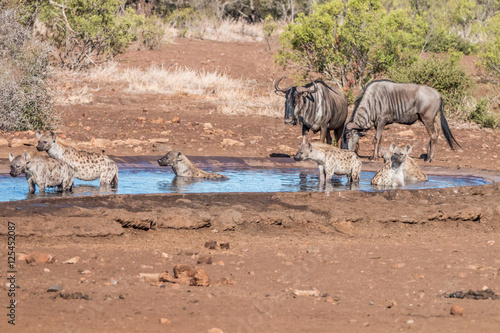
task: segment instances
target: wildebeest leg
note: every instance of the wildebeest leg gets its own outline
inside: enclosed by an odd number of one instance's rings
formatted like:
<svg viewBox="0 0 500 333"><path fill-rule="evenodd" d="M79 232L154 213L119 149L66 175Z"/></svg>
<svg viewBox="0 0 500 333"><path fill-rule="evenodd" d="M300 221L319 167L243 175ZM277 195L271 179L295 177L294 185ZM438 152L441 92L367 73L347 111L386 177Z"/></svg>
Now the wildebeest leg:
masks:
<svg viewBox="0 0 500 333"><path fill-rule="evenodd" d="M332 139L330 131L331 130L325 129L326 135L326 143L330 145L331 143L332 145ZM322 131L323 133L323 130Z"/></svg>
<svg viewBox="0 0 500 333"><path fill-rule="evenodd" d="M307 144L307 130L303 124L302 129L302 144L305 144L303 145Z"/></svg>
<svg viewBox="0 0 500 333"><path fill-rule="evenodd" d="M328 130L327 131L327 127L321 127L320 131L321 131L320 137L320 141L321 143L325 143L326 140L327 142L327 137L330 137L330 144L331 142L331 137Z"/></svg>
<svg viewBox="0 0 500 333"><path fill-rule="evenodd" d="M373 154L370 158L370 160L375 160L379 158L380 156L380 150L381 148L380 143L382 136L383 130L386 124L385 122L379 122L377 125L376 132L374 140L374 150Z"/></svg>
<svg viewBox="0 0 500 333"><path fill-rule="evenodd" d="M430 137L429 145L427 151L427 156L425 160L423 161L427 162L431 162L433 159L436 145L439 134L439 130L441 126L440 123L439 115L435 115L437 116L435 118L430 120L424 117L420 118L426 129Z"/></svg>
<svg viewBox="0 0 500 333"><path fill-rule="evenodd" d="M334 134L338 148L342 147L341 146L342 135L343 131L343 127L340 127L334 130Z"/></svg>

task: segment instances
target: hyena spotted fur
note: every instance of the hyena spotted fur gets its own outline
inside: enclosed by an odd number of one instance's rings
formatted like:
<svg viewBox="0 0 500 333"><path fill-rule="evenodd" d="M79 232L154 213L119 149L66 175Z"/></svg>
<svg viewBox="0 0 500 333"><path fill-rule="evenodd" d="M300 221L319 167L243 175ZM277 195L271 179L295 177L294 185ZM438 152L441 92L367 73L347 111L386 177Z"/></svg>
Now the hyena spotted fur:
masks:
<svg viewBox="0 0 500 333"><path fill-rule="evenodd" d="M415 160L409 156L408 156L404 165L404 170L403 170L405 182L408 183L420 182L429 181L426 175ZM383 154L384 164L391 163L392 154L384 148L382 148ZM390 147L395 146L394 142Z"/></svg>
<svg viewBox="0 0 500 333"><path fill-rule="evenodd" d="M74 169L66 163L46 156L34 156L32 159L29 153L26 152L22 155L15 156L11 153L9 154L10 168L11 169L10 174L12 177L16 177L22 173L25 173L29 188L29 193L34 193L36 184L39 188L39 192L45 192L46 187L58 187L58 191L71 191L72 189L74 177Z"/></svg>
<svg viewBox="0 0 500 333"><path fill-rule="evenodd" d="M179 151L175 150L169 152L156 162L161 166L171 166L174 172L177 177L203 178L208 179L221 179L219 180L229 179L225 176L220 174L209 172L204 171L198 168L192 164L186 156Z"/></svg>
<svg viewBox="0 0 500 333"><path fill-rule="evenodd" d="M75 148L58 143L54 132L43 133L37 130L36 137L38 140L37 151L46 151L50 157L66 162L75 170L75 178L88 181L100 179L100 185L107 185L118 186L118 168L115 162L110 158L102 154L76 150Z"/></svg>
<svg viewBox="0 0 500 333"><path fill-rule="evenodd" d="M411 152L412 148L409 144L402 148L398 147L394 144L390 144L389 153L382 146L382 153L389 161L383 165L381 169L376 173L371 182L372 185L384 187L393 187L404 186L406 183L405 174L405 170L408 157Z"/></svg>
<svg viewBox="0 0 500 333"><path fill-rule="evenodd" d="M334 146L320 143L312 143L309 142L305 144L300 143L297 153L294 157L295 161L311 160L317 163L320 171L320 182L324 182L326 178L329 182L334 175L346 175L349 182L351 183L359 181L360 177L362 163L356 153L345 150L342 150Z"/></svg>

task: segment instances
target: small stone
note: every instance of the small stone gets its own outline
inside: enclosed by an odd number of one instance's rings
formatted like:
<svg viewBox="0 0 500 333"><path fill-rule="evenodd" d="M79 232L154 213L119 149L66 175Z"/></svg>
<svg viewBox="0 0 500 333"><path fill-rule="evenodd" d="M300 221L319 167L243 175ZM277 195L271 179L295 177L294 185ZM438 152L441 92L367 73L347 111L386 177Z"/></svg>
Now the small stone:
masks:
<svg viewBox="0 0 500 333"><path fill-rule="evenodd" d="M77 256L75 257L74 257L63 262L63 264L74 264L78 263L78 262L80 259L81 258Z"/></svg>
<svg viewBox="0 0 500 333"><path fill-rule="evenodd" d="M139 277L145 280L145 281L154 282L158 282L160 274L158 273L139 273Z"/></svg>
<svg viewBox="0 0 500 333"><path fill-rule="evenodd" d="M319 247L313 246L309 246L307 249L307 253L319 253L320 251Z"/></svg>
<svg viewBox="0 0 500 333"><path fill-rule="evenodd" d="M173 270L174 276L175 278L186 277L192 277L195 275L195 271L191 265L185 264L175 264Z"/></svg>
<svg viewBox="0 0 500 333"><path fill-rule="evenodd" d="M44 268L44 272L49 273L50 271L50 269L46 268Z"/></svg>
<svg viewBox="0 0 500 333"><path fill-rule="evenodd" d="M27 256L25 259L27 263L52 263L56 260L55 259L52 255L44 253L36 252L34 252Z"/></svg>
<svg viewBox="0 0 500 333"><path fill-rule="evenodd" d="M404 263L399 263L392 265L392 268L395 269L402 268L406 266L406 264Z"/></svg>
<svg viewBox="0 0 500 333"><path fill-rule="evenodd" d="M50 286L47 290L47 292L55 292L63 290L63 287L60 285L54 285Z"/></svg>
<svg viewBox="0 0 500 333"><path fill-rule="evenodd" d="M177 282L175 278L169 273L167 271L163 271L165 272L160 273L159 277L159 281L162 282L166 282L173 283Z"/></svg>
<svg viewBox="0 0 500 333"><path fill-rule="evenodd" d="M172 259L172 255L171 255L167 253L163 252L161 255L162 257L168 259Z"/></svg>
<svg viewBox="0 0 500 333"><path fill-rule="evenodd" d="M465 309L457 305L452 305L451 309L450 310L450 314L453 315L458 316L462 316Z"/></svg>
<svg viewBox="0 0 500 333"><path fill-rule="evenodd" d="M173 120L169 121L172 123L180 123L180 118L177 116L171 119Z"/></svg>
<svg viewBox="0 0 500 333"><path fill-rule="evenodd" d="M137 122L146 122L146 117L137 117Z"/></svg>
<svg viewBox="0 0 500 333"><path fill-rule="evenodd" d="M414 322L415 321L411 319L406 322L409 324L413 324Z"/></svg>
<svg viewBox="0 0 500 333"><path fill-rule="evenodd" d="M215 249L217 245L217 242L215 241L208 241L210 242L206 242L204 246L209 249Z"/></svg>
<svg viewBox="0 0 500 333"><path fill-rule="evenodd" d="M336 304L336 303L333 297L331 296L327 296L325 299L325 301L332 304Z"/></svg>
<svg viewBox="0 0 500 333"><path fill-rule="evenodd" d="M88 270L84 270L79 273L82 275L91 275L92 273L92 271Z"/></svg>
<svg viewBox="0 0 500 333"><path fill-rule="evenodd" d="M221 260L217 262L217 265L222 266L223 266L226 264Z"/></svg>
<svg viewBox="0 0 500 333"><path fill-rule="evenodd" d="M299 296L307 296L318 297L322 294L315 288L311 290L303 290L295 289L293 292L294 295Z"/></svg>
<svg viewBox="0 0 500 333"><path fill-rule="evenodd" d="M358 322L359 321L355 319L351 319L350 318L349 323L352 323L353 324Z"/></svg>
<svg viewBox="0 0 500 333"><path fill-rule="evenodd" d="M397 301L392 301L394 302L390 302L392 303L386 307L388 308L393 308L397 306Z"/></svg>
<svg viewBox="0 0 500 333"><path fill-rule="evenodd" d="M224 285L235 285L237 283L236 281L229 278L224 277L222 278L217 281L217 284Z"/></svg>
<svg viewBox="0 0 500 333"><path fill-rule="evenodd" d="M242 142L236 140L225 138L224 140L223 138L222 144L221 142L222 147L230 147L234 146L239 147L245 146L246 145Z"/></svg>
<svg viewBox="0 0 500 333"><path fill-rule="evenodd" d="M160 318L160 323L163 324L171 324L171 321L169 319L165 318Z"/></svg>
<svg viewBox="0 0 500 333"><path fill-rule="evenodd" d="M177 203L191 204L192 202L191 200L183 198L179 198L181 199L177 199L176 202Z"/></svg>
<svg viewBox="0 0 500 333"><path fill-rule="evenodd" d="M213 259L212 256L208 255L203 255L205 256L200 256L198 259L197 264L207 264L209 265L213 263Z"/></svg>
<svg viewBox="0 0 500 333"><path fill-rule="evenodd" d="M230 248L230 244L228 243L221 243L219 244L221 249L229 250L228 249Z"/></svg>
<svg viewBox="0 0 500 333"><path fill-rule="evenodd" d="M222 329L218 328L214 328L216 327L210 329L206 332L209 333L224 333Z"/></svg>
<svg viewBox="0 0 500 333"><path fill-rule="evenodd" d="M424 275L422 274L418 274L418 273L414 275L415 279L424 279Z"/></svg>
<svg viewBox="0 0 500 333"><path fill-rule="evenodd" d="M210 280L208 275L205 270L201 269L197 269L191 281L190 285L195 286L210 286Z"/></svg>

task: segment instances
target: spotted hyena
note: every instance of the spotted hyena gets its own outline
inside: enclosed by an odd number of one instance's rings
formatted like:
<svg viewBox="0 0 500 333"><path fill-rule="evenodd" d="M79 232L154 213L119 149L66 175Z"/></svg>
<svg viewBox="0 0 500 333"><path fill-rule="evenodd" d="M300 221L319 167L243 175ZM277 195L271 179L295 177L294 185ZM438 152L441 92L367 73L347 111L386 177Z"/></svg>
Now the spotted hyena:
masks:
<svg viewBox="0 0 500 333"><path fill-rule="evenodd" d="M179 151L175 150L169 152L156 162L161 166L171 166L176 176L181 177L199 178L214 179L227 179L226 176L215 173L210 172L206 172L198 168L191 163L188 158Z"/></svg>
<svg viewBox="0 0 500 333"><path fill-rule="evenodd" d="M385 163L380 170L376 173L371 182L372 185L387 187L393 187L404 186L406 182L405 175L405 166L408 157L411 152L412 148L409 144L402 148L398 147L393 143L390 147L388 153L383 146L382 149L382 154L388 159L388 163Z"/></svg>
<svg viewBox="0 0 500 333"><path fill-rule="evenodd" d="M359 182L362 163L356 153L345 150L342 150L334 146L318 143L311 144L310 142L305 144L300 143L297 153L294 157L295 161L310 160L315 161L318 165L320 173L320 182L324 182L325 180L331 180L334 174L337 175L346 175L350 183Z"/></svg>
<svg viewBox="0 0 500 333"><path fill-rule="evenodd" d="M37 130L36 137L38 140L37 151L46 151L50 157L66 162L75 169L75 178L88 181L100 179L100 185L107 185L118 186L118 168L115 162L110 158L102 154L83 151L79 151L70 146L63 145L57 142L55 132L51 132L43 133Z"/></svg>
<svg viewBox="0 0 500 333"><path fill-rule="evenodd" d="M428 180L426 175L415 160L409 156L408 156L404 165L404 170L405 182L423 182ZM391 163L392 154L384 149L382 149L383 153L384 164ZM395 146L394 142L391 146Z"/></svg>
<svg viewBox="0 0 500 333"><path fill-rule="evenodd" d="M71 191L72 189L74 177L74 169L66 163L46 156L36 156L32 158L29 153L25 152L24 154L15 157L11 152L9 155L10 167L11 169L10 174L12 177L16 177L22 173L25 173L29 188L30 193L35 193L35 185L39 186L39 191L43 193L47 187L58 187L58 190L63 191Z"/></svg>

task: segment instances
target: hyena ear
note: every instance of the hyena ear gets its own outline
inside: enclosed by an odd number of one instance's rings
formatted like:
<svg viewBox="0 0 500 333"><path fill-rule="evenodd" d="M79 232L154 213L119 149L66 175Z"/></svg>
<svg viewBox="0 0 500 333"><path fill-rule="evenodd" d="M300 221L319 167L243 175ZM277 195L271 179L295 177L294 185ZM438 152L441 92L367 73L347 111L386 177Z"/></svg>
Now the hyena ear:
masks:
<svg viewBox="0 0 500 333"><path fill-rule="evenodd" d="M13 158L14 160L14 155L11 153L9 153L9 162L12 162Z"/></svg>
<svg viewBox="0 0 500 333"><path fill-rule="evenodd" d="M307 142L307 146L310 151L312 151L313 148L311 143L309 142Z"/></svg>
<svg viewBox="0 0 500 333"><path fill-rule="evenodd" d="M387 151L385 147L383 146L382 145L381 150L382 155L384 158L387 153Z"/></svg>
<svg viewBox="0 0 500 333"><path fill-rule="evenodd" d="M35 135L36 137L36 139L40 139L40 137L41 137L43 133L42 132L38 130Z"/></svg>
<svg viewBox="0 0 500 333"><path fill-rule="evenodd" d="M24 152L23 155L24 159L27 161L29 161L31 158L30 154L28 152Z"/></svg>
<svg viewBox="0 0 500 333"><path fill-rule="evenodd" d="M56 136L55 132L51 131L50 130L50 135L54 142L56 142Z"/></svg>
<svg viewBox="0 0 500 333"><path fill-rule="evenodd" d="M396 149L396 145L395 143L391 143L390 148L389 146L389 151L392 153L394 153Z"/></svg>
<svg viewBox="0 0 500 333"><path fill-rule="evenodd" d="M177 155L177 160L180 161L181 161L183 156L182 152L178 152Z"/></svg>
<svg viewBox="0 0 500 333"><path fill-rule="evenodd" d="M409 155L411 153L412 149L411 145L408 144L406 147L407 153Z"/></svg>

